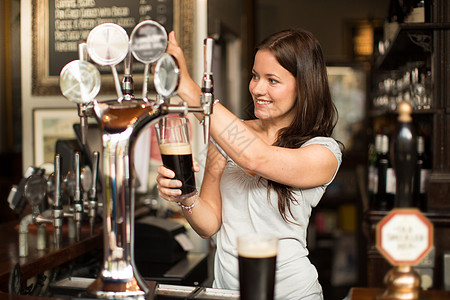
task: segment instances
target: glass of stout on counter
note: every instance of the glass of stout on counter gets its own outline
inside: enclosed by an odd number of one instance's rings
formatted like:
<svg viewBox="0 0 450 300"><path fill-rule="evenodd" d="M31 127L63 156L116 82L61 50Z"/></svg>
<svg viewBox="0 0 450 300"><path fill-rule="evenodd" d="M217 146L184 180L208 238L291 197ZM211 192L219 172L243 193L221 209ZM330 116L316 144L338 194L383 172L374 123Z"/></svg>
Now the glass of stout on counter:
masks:
<svg viewBox="0 0 450 300"><path fill-rule="evenodd" d="M182 194L176 198L184 199L194 195L197 191L195 181L195 177L193 167L192 149L191 147L189 133L189 122L187 118L172 115L158 121L160 122L155 125L155 129L161 154L163 165L175 173L175 179L180 180L182 184L181 188Z"/></svg>
<svg viewBox="0 0 450 300"><path fill-rule="evenodd" d="M254 233L239 236L237 242L239 265L240 300L270 300L274 299L275 276L276 266L276 260L278 249L278 238L270 234Z"/></svg>

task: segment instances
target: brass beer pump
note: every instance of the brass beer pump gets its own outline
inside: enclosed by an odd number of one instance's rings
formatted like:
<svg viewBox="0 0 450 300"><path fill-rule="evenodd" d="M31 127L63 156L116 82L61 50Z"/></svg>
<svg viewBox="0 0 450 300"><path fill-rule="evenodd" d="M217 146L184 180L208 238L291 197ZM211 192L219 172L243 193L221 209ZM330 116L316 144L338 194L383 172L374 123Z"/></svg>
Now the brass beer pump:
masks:
<svg viewBox="0 0 450 300"><path fill-rule="evenodd" d="M102 268L96 279L87 289L86 295L100 298L153 298L149 286L143 279L135 267L134 256L134 210L135 200L134 147L139 133L153 123L163 119L170 114L177 114L184 116L190 112L202 113L207 120L204 124L206 133L205 140L209 140L209 116L212 112L212 86L203 92L200 107L188 107L186 103L171 104L169 98L175 94L179 80L178 64L172 56L165 53L168 43L166 30L158 23L147 19L135 26L129 40L127 33L120 26L110 23L101 24L90 31L87 40L87 49L90 58L99 65L111 66L118 99L103 101L94 100L89 91L98 89L76 74L61 74L61 85L72 85L90 112L86 114L95 118L102 132L102 171L101 175L103 212L103 261ZM142 99L134 98L133 92L131 68L131 53L134 58L145 65L143 91ZM148 99L147 94L148 72L152 63L156 63L154 78L154 82L157 93L156 100ZM208 54L204 78L212 82L211 66L213 39L206 39L204 52ZM121 86L115 66L125 59L126 74ZM93 63L82 61L84 70L90 70L87 75L96 78L97 71L92 70ZM69 82L64 82L63 78L78 78Z"/></svg>
<svg viewBox="0 0 450 300"><path fill-rule="evenodd" d="M376 299L383 300L420 300L421 282L421 276L414 270L413 266L418 264L429 251L432 245L432 224L421 214L419 210L412 207L412 194L414 167L417 157L416 148L416 139L411 116L412 108L408 102L401 102L398 107L398 120L394 144L394 148L396 179L396 193L395 208L382 220L377 224L377 248L394 267L386 273L384 280L387 289Z"/></svg>

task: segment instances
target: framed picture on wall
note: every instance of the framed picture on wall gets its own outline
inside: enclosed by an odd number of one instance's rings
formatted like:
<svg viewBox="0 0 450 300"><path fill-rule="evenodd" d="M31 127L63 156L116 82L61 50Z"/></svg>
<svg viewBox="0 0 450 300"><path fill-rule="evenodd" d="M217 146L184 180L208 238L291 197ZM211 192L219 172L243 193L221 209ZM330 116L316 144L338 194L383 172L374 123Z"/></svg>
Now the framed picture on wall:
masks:
<svg viewBox="0 0 450 300"><path fill-rule="evenodd" d="M41 166L48 163L52 164L54 162L55 146L58 139L75 139L76 135L72 125L80 122L79 116L76 108L39 108L33 110L33 137L34 159L34 166Z"/></svg>
<svg viewBox="0 0 450 300"><path fill-rule="evenodd" d="M59 76L63 67L70 62L79 58L79 44L86 41L90 31L96 26L103 23L114 23L123 27L130 36L133 29L139 22L150 19L155 20L165 27L167 32L174 30L177 34L177 40L184 51L189 70L191 69L192 61L193 14L194 0L130 0L126 1L118 0L72 1L32 0L32 95L53 95L60 94L59 83ZM101 94L110 94L115 92L112 72L110 66L97 66L102 76ZM132 66L135 90L139 92L142 88L144 65L134 59ZM119 73L123 75L123 63L119 63L116 67ZM150 78L150 86L152 86L152 78Z"/></svg>

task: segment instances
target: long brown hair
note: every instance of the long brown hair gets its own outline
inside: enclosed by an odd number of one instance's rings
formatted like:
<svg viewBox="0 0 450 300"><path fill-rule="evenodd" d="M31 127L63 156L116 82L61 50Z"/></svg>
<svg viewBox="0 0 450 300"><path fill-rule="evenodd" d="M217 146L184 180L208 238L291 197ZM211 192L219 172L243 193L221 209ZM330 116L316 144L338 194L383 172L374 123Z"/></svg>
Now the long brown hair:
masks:
<svg viewBox="0 0 450 300"><path fill-rule="evenodd" d="M321 136L330 137L337 122L338 115L336 107L332 101L328 81L327 71L321 47L318 41L310 32L303 30L284 30L270 36L261 42L256 50L268 50L274 55L278 62L296 78L297 92L298 96L294 106L295 117L289 126L279 130L277 139L273 145L288 148L298 148L313 137ZM295 223L288 219L287 211L295 221L290 206L291 202L297 202L293 195L293 188L270 180L268 184L268 196L271 188L277 192L278 198L278 209L283 219L287 222Z"/></svg>

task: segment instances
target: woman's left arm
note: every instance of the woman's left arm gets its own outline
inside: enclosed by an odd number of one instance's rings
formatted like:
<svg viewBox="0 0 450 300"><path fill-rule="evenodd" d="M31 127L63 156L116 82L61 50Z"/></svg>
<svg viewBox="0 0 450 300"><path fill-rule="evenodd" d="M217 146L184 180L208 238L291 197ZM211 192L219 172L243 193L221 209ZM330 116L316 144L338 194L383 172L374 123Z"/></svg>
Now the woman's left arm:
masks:
<svg viewBox="0 0 450 300"><path fill-rule="evenodd" d="M290 186L306 188L322 185L331 181L338 167L338 160L331 150L322 145L314 144L306 146L296 149L292 149L269 145L254 132L251 128L220 104L214 105L214 112L211 117L211 134L214 139L227 154L239 165L243 168L265 178Z"/></svg>
<svg viewBox="0 0 450 300"><path fill-rule="evenodd" d="M320 145L312 145L296 149L290 149L269 145L256 135L254 131L232 113L219 103L214 105L214 111L211 117L211 135L224 151L240 166L265 178L290 186L306 188L326 184L333 178L338 166L337 160L333 153L325 147ZM200 106L201 89L191 78L187 69L183 52L178 44L172 31L169 35L169 44L167 52L173 55L180 64L180 85L178 91L178 95L191 106ZM204 117L200 114L195 115L200 120Z"/></svg>

